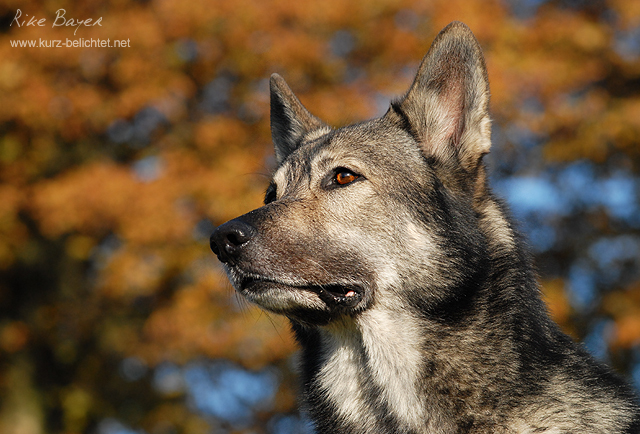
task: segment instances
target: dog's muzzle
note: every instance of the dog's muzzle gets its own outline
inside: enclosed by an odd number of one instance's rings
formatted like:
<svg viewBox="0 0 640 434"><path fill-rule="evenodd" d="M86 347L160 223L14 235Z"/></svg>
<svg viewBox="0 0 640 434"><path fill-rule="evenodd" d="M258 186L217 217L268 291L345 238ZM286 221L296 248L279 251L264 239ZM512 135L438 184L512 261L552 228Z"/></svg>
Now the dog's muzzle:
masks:
<svg viewBox="0 0 640 434"><path fill-rule="evenodd" d="M256 229L252 226L236 218L221 225L215 229L210 238L210 245L211 249L221 262L226 263L233 263L237 260L243 249L248 243L257 233Z"/></svg>

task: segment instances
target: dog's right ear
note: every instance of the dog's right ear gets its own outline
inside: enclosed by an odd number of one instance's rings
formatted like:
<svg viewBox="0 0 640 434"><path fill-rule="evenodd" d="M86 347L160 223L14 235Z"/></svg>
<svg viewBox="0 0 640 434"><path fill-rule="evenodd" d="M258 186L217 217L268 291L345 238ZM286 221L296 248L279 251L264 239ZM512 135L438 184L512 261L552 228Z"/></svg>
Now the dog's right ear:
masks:
<svg viewBox="0 0 640 434"><path fill-rule="evenodd" d="M425 154L445 160L457 160L462 167L470 173L475 171L483 155L489 152L490 144L490 122L488 110L489 96L489 87L485 63L480 46L470 29L461 22L453 22L439 33L421 64L414 81L405 97L399 101L392 103L392 107L387 116L399 122L412 133L422 148Z"/></svg>
<svg viewBox="0 0 640 434"><path fill-rule="evenodd" d="M330 129L327 125L308 111L294 94L285 81L280 75L274 73L271 77L270 82L270 119L272 138L274 145L277 162L281 164L284 159L300 145L302 141L310 132L322 129Z"/></svg>

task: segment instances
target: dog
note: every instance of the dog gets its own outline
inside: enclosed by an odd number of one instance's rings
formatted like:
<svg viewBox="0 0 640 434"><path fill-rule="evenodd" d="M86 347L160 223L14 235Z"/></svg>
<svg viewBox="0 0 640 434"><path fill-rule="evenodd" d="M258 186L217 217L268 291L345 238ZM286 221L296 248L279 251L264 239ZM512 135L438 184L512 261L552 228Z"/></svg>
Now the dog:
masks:
<svg viewBox="0 0 640 434"><path fill-rule="evenodd" d="M541 297L529 254L504 204L491 193L483 158L490 150L489 83L480 45L466 25L454 21L437 35L406 95L392 103L383 117L334 130L307 110L279 75L271 76L271 126L277 166L261 207L217 227L211 237L211 248L223 264L233 286L242 296L266 310L287 316L300 347L300 368L303 404L318 433L404 433L408 434L483 433L640 433L640 410L633 389L564 334L550 318Z"/></svg>

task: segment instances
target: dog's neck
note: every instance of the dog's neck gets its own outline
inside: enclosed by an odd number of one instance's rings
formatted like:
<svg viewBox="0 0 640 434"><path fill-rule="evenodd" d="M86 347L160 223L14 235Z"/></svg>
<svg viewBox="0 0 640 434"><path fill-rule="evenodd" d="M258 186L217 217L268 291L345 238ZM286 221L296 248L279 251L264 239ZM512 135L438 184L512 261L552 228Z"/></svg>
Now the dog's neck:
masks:
<svg viewBox="0 0 640 434"><path fill-rule="evenodd" d="M485 284L480 287L472 305L481 307L477 310L465 312L464 322L444 322L441 317L429 319L429 314L413 306L403 305L400 295L384 304L378 303L360 314L316 328L293 328L303 348L302 375L309 409L320 424L320 432L369 433L384 427L384 432L453 432L465 423L466 408L474 407L477 413L490 404L490 396L499 396L507 383L517 381L523 341L541 342L554 337L540 335L540 315L544 321L546 314L537 311L544 308L536 293L525 296L534 299L531 303L531 318L511 318L507 315L493 315L492 310L502 311L505 307L491 306L498 300L519 304L523 294L517 292L537 292L533 274L508 223L505 219L499 230L486 231L487 240L501 256L492 258ZM488 219L504 218L498 204L488 199L480 213ZM521 261L516 278L510 275L502 261ZM487 423L498 423L493 416L487 416Z"/></svg>
<svg viewBox="0 0 640 434"><path fill-rule="evenodd" d="M348 324L335 325L321 332L323 363L317 375L318 386L327 391L327 397L333 402L340 417L362 427L376 427L379 423L371 407L376 407L383 403L388 407L386 411L398 418L400 422L409 427L415 427L424 424L424 405L417 387L419 376L423 368L422 332L416 327L416 322L407 312L382 309L370 309Z"/></svg>
<svg viewBox="0 0 640 434"><path fill-rule="evenodd" d="M463 342L453 333L440 335L409 309L377 306L353 318L310 331L296 333L303 346L302 375L309 409L320 426L320 432L371 433L385 426L385 432L444 432L455 429L457 421L444 416L450 406L469 390L462 391L458 384L466 380L463 376L468 367L459 353L461 347L471 352L475 342Z"/></svg>

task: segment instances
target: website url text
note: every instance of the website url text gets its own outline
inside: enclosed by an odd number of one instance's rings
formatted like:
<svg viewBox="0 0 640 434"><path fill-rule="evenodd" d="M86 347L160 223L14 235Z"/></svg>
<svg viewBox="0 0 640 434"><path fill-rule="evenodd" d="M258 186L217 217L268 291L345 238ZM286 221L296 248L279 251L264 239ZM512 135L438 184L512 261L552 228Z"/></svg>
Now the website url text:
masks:
<svg viewBox="0 0 640 434"><path fill-rule="evenodd" d="M86 38L60 40L50 39L43 39L41 38L37 40L10 40L11 47L50 48L70 48L74 47L91 48L130 48L130 39L123 40L99 39L84 39Z"/></svg>

